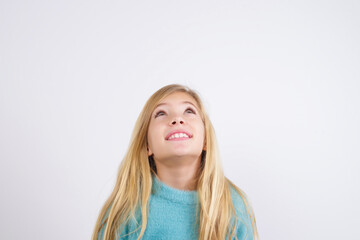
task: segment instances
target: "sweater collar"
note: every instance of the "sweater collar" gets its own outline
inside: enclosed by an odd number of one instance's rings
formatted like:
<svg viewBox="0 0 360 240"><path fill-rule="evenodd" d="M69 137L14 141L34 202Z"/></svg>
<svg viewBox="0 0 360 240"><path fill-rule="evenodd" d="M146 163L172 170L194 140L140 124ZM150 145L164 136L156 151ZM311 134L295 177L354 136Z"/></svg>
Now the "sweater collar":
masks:
<svg viewBox="0 0 360 240"><path fill-rule="evenodd" d="M185 204L196 204L197 202L197 191L190 191L180 190L169 186L162 182L158 177L153 174L152 177L153 182L152 189L152 194L156 196L157 196L170 200L170 201Z"/></svg>

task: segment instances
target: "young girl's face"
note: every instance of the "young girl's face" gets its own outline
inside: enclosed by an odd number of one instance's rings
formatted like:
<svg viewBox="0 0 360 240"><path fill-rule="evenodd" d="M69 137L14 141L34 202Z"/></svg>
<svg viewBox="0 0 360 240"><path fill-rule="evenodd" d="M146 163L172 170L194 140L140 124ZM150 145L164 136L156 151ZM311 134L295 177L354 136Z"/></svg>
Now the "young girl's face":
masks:
<svg viewBox="0 0 360 240"><path fill-rule="evenodd" d="M148 154L150 155L154 154L154 159L157 161L166 161L171 164L171 160L178 159L181 157L185 159L199 159L201 153L204 148L204 137L205 135L204 124L201 118L197 104L193 97L183 92L177 92L169 95L160 102L155 109L152 114L148 131Z"/></svg>

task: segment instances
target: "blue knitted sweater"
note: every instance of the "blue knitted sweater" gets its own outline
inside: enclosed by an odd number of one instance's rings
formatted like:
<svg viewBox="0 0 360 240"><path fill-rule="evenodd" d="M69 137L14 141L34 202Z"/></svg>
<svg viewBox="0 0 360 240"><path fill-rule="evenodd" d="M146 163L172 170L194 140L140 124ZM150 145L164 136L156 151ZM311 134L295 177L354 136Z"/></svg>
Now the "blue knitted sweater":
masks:
<svg viewBox="0 0 360 240"><path fill-rule="evenodd" d="M198 239L198 232L196 220L197 202L197 191L185 191L173 188L164 184L155 177L153 177L152 193L149 202L149 209L146 229L142 239L145 240L153 239L160 240L191 240ZM231 187L231 195L237 215L236 237L240 240L253 240L252 225L243 200L237 192ZM136 216L137 225L134 221L130 221L124 228L120 235L116 239L123 240L136 240L139 234L141 229L138 224L141 224L141 215L137 211ZM99 231L98 239L102 240L105 226ZM134 233L128 234L134 231Z"/></svg>

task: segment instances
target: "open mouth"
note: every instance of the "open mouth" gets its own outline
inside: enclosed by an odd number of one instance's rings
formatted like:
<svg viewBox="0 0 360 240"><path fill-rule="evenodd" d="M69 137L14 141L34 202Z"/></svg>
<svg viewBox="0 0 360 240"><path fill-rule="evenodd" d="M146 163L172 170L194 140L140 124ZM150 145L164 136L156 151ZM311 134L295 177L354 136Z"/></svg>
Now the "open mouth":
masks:
<svg viewBox="0 0 360 240"><path fill-rule="evenodd" d="M182 140L187 140L191 138L188 134L184 133L177 133L170 135L170 136L167 140L171 141L176 140L174 141L179 140L177 141Z"/></svg>
<svg viewBox="0 0 360 240"><path fill-rule="evenodd" d="M194 136L189 132L185 130L181 129L177 129L168 133L168 134L165 138L165 140L170 141L188 140Z"/></svg>

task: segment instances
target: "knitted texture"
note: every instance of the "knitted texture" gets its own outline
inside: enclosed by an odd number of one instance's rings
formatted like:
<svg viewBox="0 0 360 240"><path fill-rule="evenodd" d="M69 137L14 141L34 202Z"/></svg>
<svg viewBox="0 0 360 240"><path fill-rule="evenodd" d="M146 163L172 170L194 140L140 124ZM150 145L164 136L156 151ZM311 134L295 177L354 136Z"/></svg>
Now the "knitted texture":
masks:
<svg viewBox="0 0 360 240"><path fill-rule="evenodd" d="M198 226L196 220L196 214L199 214L199 209L197 209L197 191L185 191L173 188L166 185L155 177L153 175L153 180L152 193L150 197L149 204L148 221L146 229L142 239L147 240L153 239L160 240L191 240L198 239ZM243 201L239 194L232 188L230 189L237 216L237 222L236 235L238 240L253 240L252 228L250 219ZM131 221L125 226L123 231L117 239L122 240L136 240L140 232L141 216L138 211L136 217L136 221ZM102 239L104 228L99 233L98 240Z"/></svg>

